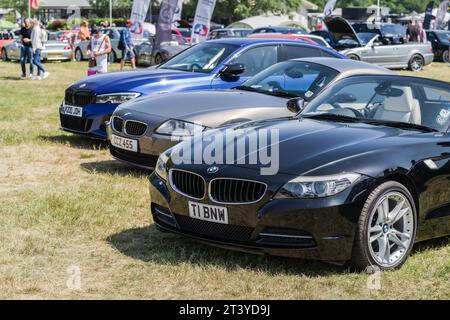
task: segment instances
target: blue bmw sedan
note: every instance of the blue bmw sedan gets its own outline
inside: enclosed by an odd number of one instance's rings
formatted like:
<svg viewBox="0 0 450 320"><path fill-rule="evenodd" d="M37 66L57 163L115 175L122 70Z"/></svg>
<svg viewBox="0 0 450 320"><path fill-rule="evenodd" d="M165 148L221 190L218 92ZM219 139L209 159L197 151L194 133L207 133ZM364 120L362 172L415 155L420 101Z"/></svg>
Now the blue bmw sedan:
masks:
<svg viewBox="0 0 450 320"><path fill-rule="evenodd" d="M309 57L333 57L342 59L346 58L334 50L296 40L262 39L237 38L215 40L202 43L185 50L168 61L158 66L134 71L109 73L89 77L75 83L66 89L64 100L60 107L60 120L62 129L73 133L86 135L94 138L107 139L106 125L117 106L122 103L145 96L175 92L195 90L225 89L238 86L254 75L278 62L296 58Z"/></svg>

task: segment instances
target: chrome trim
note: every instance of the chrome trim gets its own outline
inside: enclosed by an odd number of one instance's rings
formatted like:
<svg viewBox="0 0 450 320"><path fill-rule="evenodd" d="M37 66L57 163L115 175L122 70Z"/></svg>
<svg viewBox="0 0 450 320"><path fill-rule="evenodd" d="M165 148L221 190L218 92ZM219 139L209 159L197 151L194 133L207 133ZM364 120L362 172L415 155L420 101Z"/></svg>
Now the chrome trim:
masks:
<svg viewBox="0 0 450 320"><path fill-rule="evenodd" d="M266 183L254 180L244 179L238 178L220 177L218 178L214 178L209 181L208 186L208 196L211 201L215 203L222 204L240 205L241 204L251 204L259 202L265 195L267 191L268 187ZM214 180L236 180L245 181L263 184L265 186L265 190L263 192L261 197L254 201L248 202L221 202L214 199L211 195L211 185Z"/></svg>
<svg viewBox="0 0 450 320"><path fill-rule="evenodd" d="M175 218L170 214L168 214L162 211L155 206L153 209L159 214L160 214L168 218L173 219Z"/></svg>
<svg viewBox="0 0 450 320"><path fill-rule="evenodd" d="M148 124L143 122L131 119L126 119L128 120L124 120L123 132L128 135L130 136L139 137L145 135L145 134L147 131L149 126L148 125ZM138 123L144 124L146 127L145 131L141 135L137 135L129 134L126 130L126 124L128 121L132 121Z"/></svg>
<svg viewBox="0 0 450 320"><path fill-rule="evenodd" d="M188 198L196 200L201 200L205 199L206 195L207 188L206 187L207 184L205 179L204 178L204 177L199 174L187 170L177 169L170 169L169 172L169 184L172 189L176 192ZM175 171L180 171L188 173L199 176L202 179L204 183L204 193L202 197L200 198L196 198L191 196L184 193L174 186L172 176L172 172Z"/></svg>
<svg viewBox="0 0 450 320"><path fill-rule="evenodd" d="M311 236L306 236L288 235L278 234L264 233L260 233L259 236L266 236L273 237L288 238L305 239L313 239L313 237Z"/></svg>

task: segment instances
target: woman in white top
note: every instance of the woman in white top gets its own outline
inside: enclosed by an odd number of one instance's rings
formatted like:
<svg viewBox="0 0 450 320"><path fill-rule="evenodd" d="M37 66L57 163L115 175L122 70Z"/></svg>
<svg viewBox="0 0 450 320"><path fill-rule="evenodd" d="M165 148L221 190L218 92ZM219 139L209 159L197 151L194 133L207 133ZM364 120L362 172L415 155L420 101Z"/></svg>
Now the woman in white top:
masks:
<svg viewBox="0 0 450 320"><path fill-rule="evenodd" d="M40 28L40 24L38 20L34 19L33 22L33 28L31 34L31 41L33 53L33 63L38 69L37 75L37 79L39 80L47 78L49 74L41 64L41 52L44 48L44 45L47 40L47 36L46 31ZM41 73L43 73L43 77L41 79Z"/></svg>
<svg viewBox="0 0 450 320"><path fill-rule="evenodd" d="M91 58L96 60L95 73L106 73L108 64L108 55L111 51L111 45L109 36L103 33L102 29L93 28L92 33L91 39L88 45L88 51Z"/></svg>

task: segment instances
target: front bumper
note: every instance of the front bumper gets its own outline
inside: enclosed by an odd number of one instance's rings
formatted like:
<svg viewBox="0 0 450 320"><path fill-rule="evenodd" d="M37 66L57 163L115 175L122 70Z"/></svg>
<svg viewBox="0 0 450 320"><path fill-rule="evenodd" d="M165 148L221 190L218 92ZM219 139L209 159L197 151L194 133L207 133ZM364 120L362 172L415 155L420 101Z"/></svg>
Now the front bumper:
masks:
<svg viewBox="0 0 450 320"><path fill-rule="evenodd" d="M188 208L189 199L177 193L163 180L154 173L149 177L151 203L150 208L154 223L158 228L200 240L209 244L245 252L319 260L341 263L350 260L352 250L357 221L365 198L366 190L359 191L350 203L343 200L347 195L325 199L288 199L284 200L272 199L270 192L259 203L234 205L230 204L220 205L228 208L229 224L221 224L199 220L189 217ZM207 204L218 205L207 199L199 202Z"/></svg>
<svg viewBox="0 0 450 320"><path fill-rule="evenodd" d="M107 123L117 106L116 104L90 104L88 105L82 106L82 117L76 117L60 113L60 124L62 130L73 133L87 136L98 139L105 140L107 139Z"/></svg>

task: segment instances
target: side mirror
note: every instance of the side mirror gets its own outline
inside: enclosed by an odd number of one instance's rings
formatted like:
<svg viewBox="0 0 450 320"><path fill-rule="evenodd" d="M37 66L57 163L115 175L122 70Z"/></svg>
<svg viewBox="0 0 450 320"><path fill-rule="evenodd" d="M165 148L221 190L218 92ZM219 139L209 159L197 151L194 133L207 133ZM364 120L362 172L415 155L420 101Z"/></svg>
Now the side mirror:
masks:
<svg viewBox="0 0 450 320"><path fill-rule="evenodd" d="M245 65L241 64L231 64L225 66L220 73L222 77L229 78L235 77L245 72Z"/></svg>
<svg viewBox="0 0 450 320"><path fill-rule="evenodd" d="M301 112L304 109L305 105L305 101L301 98L294 98L287 101L287 109L291 112L295 114L297 114Z"/></svg>

